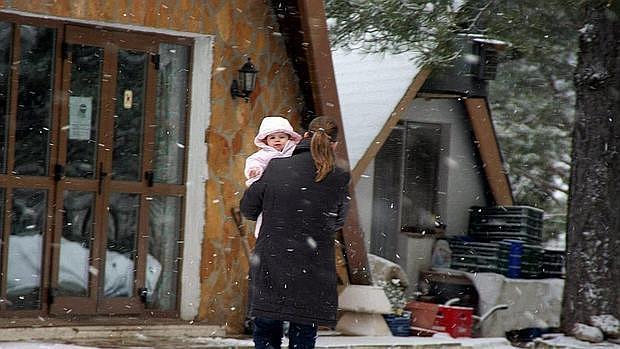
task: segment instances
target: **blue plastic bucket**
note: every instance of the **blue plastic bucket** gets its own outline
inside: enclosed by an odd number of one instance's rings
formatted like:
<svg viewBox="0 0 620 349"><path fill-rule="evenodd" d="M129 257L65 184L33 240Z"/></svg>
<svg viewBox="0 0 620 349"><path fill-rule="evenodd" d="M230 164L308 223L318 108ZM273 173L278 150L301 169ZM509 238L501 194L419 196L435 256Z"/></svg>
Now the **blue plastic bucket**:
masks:
<svg viewBox="0 0 620 349"><path fill-rule="evenodd" d="M510 278L520 278L521 276L521 266L519 265L517 266L508 266L506 276L508 276Z"/></svg>
<svg viewBox="0 0 620 349"><path fill-rule="evenodd" d="M521 265L521 255L509 255L508 258L508 267L520 267Z"/></svg>
<svg viewBox="0 0 620 349"><path fill-rule="evenodd" d="M520 256L523 255L523 245L524 245L523 241L517 240L508 240L510 243L509 255L516 255Z"/></svg>

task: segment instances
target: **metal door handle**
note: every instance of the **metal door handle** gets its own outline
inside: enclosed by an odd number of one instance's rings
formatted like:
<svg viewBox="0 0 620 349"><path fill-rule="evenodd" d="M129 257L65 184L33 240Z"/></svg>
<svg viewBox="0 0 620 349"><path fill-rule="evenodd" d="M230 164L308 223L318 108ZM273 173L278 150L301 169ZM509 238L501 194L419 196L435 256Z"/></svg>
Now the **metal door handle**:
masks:
<svg viewBox="0 0 620 349"><path fill-rule="evenodd" d="M144 175L145 179L147 182L147 186L149 187L153 187L154 183L154 172L149 170L150 171L145 171Z"/></svg>
<svg viewBox="0 0 620 349"><path fill-rule="evenodd" d="M138 294L142 303L146 304L148 299L147 300L148 294L148 289L146 288L139 288L138 290Z"/></svg>

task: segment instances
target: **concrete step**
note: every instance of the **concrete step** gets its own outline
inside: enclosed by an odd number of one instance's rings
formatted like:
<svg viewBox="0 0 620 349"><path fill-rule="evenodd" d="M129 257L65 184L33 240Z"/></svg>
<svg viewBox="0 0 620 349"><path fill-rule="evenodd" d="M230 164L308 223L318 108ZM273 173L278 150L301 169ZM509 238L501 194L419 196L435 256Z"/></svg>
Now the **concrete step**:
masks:
<svg viewBox="0 0 620 349"><path fill-rule="evenodd" d="M26 342L34 345L33 342L48 343L40 348L56 348L53 344L70 344L93 348L155 348L159 349L178 348L232 348L247 349L255 347L250 337L236 337L226 336L224 327L204 325L149 325L147 326L72 326L29 328L25 327L0 329L0 349L9 348L38 348L35 346L26 346ZM316 343L316 348L343 349L381 349L385 348L422 349L505 349L512 348L504 338L487 338L473 339L469 338L455 339L447 337L443 338L415 337L403 337L385 336L381 337L361 336L348 336L336 335L332 332L320 333ZM288 343L285 337L282 348L287 347Z"/></svg>
<svg viewBox="0 0 620 349"><path fill-rule="evenodd" d="M72 326L20 327L4 328L0 329L0 341L6 342L11 341L68 341L97 338L111 339L130 338L138 338L142 336L161 337L203 337L225 336L225 327L205 325L154 325L142 326L138 325L128 326L127 325L115 326L104 325L102 326Z"/></svg>

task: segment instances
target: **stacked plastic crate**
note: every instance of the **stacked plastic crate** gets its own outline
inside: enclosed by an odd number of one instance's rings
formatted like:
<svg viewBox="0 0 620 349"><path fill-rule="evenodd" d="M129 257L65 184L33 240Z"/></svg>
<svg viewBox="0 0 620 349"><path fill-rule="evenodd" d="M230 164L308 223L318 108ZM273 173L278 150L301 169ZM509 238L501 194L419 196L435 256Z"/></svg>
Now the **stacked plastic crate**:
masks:
<svg viewBox="0 0 620 349"><path fill-rule="evenodd" d="M471 272L496 272L512 278L558 278L564 276L564 251L542 249L543 210L527 206L498 206L496 207L471 207L470 212L470 220L468 236L449 239L450 247L452 251L452 268Z"/></svg>
<svg viewBox="0 0 620 349"><path fill-rule="evenodd" d="M533 245L540 245L542 239L543 217L544 211L539 209L527 206L499 206L497 207L471 207L470 213L469 235L478 241L491 241L495 242L507 239L514 240L520 240Z"/></svg>
<svg viewBox="0 0 620 349"><path fill-rule="evenodd" d="M513 278L536 278L541 277L543 254L543 250L541 246L543 221L543 211L529 206L502 206L500 207L472 207L470 211L469 238L474 241L465 241L453 238L449 243L452 250L452 268L474 272L497 272Z"/></svg>
<svg viewBox="0 0 620 349"><path fill-rule="evenodd" d="M532 279L541 277L543 249L541 246L524 244L522 240L504 240L499 242L498 259L498 273L505 275L512 278L521 278Z"/></svg>
<svg viewBox="0 0 620 349"><path fill-rule="evenodd" d="M456 238L449 240L450 248L452 252L452 261L451 266L452 268L471 272L497 272L498 258L498 243L489 243L468 241Z"/></svg>
<svg viewBox="0 0 620 349"><path fill-rule="evenodd" d="M563 278L565 274L565 254L563 250L557 250L545 249L543 253L542 272L541 277L546 278Z"/></svg>

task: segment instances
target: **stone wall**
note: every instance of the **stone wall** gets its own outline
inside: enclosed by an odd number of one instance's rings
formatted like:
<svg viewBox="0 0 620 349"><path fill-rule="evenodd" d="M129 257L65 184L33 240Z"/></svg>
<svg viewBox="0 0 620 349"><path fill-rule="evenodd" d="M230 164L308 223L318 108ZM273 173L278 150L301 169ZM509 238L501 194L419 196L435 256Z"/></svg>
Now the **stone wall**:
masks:
<svg viewBox="0 0 620 349"><path fill-rule="evenodd" d="M198 319L210 324L227 325L230 332L240 332L244 318L247 288L247 260L243 253L238 235L230 216L230 209L237 205L244 188L243 169L245 158L255 150L253 140L262 116L268 114L282 114L292 120L294 125L299 125L302 103L297 78L288 55L274 14L267 0L30 0L0 0L0 8L78 19L102 21L214 35L214 49L211 94L211 118L208 134L208 156L209 178L206 189L207 203L201 272L201 304ZM249 56L259 71L257 88L248 104L239 98L233 100L229 92L231 81Z"/></svg>

